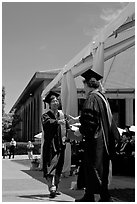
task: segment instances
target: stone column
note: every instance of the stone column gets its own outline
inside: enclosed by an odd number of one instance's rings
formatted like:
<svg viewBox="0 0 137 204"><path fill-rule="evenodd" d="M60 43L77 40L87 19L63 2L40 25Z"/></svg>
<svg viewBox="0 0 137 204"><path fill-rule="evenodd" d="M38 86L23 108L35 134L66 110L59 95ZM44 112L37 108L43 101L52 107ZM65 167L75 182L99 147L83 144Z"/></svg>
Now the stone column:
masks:
<svg viewBox="0 0 137 204"><path fill-rule="evenodd" d="M31 141L32 139L32 103L30 99L29 110L30 108L29 117L29 137Z"/></svg>
<svg viewBox="0 0 137 204"><path fill-rule="evenodd" d="M40 159L41 157L40 162L40 169L44 168L43 167L43 159L42 161L43 150L44 138L44 134L42 126L42 123L41 126L42 133L41 142L41 155ZM43 99L41 95L40 97L40 105L41 103L40 109L41 115L42 117L42 113L43 115L45 111L44 106Z"/></svg>
<svg viewBox="0 0 137 204"><path fill-rule="evenodd" d="M27 122L26 120L27 124L27 140L31 139L29 137L29 115L30 111L29 104L27 106Z"/></svg>
<svg viewBox="0 0 137 204"><path fill-rule="evenodd" d="M127 98L126 101L126 125L129 126L133 125L133 99L131 98Z"/></svg>
<svg viewBox="0 0 137 204"><path fill-rule="evenodd" d="M38 97L40 97L38 93L37 98L37 125L38 123L37 130L38 134L39 133L41 128L40 127L40 121L41 123L40 118L40 98Z"/></svg>
<svg viewBox="0 0 137 204"><path fill-rule="evenodd" d="M28 113L28 109L26 105L25 112L25 134L27 135L25 135L27 142L28 140L28 135L27 130L28 132L28 119L27 115Z"/></svg>
<svg viewBox="0 0 137 204"><path fill-rule="evenodd" d="M34 125L35 127L34 120L34 99L32 100L31 109L31 121L32 135L32 139L34 139Z"/></svg>
<svg viewBox="0 0 137 204"><path fill-rule="evenodd" d="M36 135L37 131L37 97L35 95L35 102L34 111L35 115L34 120L35 128L34 126L35 132Z"/></svg>
<svg viewBox="0 0 137 204"><path fill-rule="evenodd" d="M27 135L27 105L25 108L25 136L26 140L28 140Z"/></svg>

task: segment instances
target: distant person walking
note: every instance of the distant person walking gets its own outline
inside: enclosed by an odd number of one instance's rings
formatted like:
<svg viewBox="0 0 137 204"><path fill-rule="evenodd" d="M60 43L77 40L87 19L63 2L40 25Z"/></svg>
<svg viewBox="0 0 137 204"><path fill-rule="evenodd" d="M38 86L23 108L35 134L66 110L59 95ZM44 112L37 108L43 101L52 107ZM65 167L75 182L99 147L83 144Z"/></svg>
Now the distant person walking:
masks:
<svg viewBox="0 0 137 204"><path fill-rule="evenodd" d="M10 143L10 147L9 160L11 158L11 154L13 159L14 157L16 145L16 141L14 139L13 137Z"/></svg>
<svg viewBox="0 0 137 204"><path fill-rule="evenodd" d="M27 147L28 157L29 159L33 159L33 152L34 146L31 141L28 141Z"/></svg>

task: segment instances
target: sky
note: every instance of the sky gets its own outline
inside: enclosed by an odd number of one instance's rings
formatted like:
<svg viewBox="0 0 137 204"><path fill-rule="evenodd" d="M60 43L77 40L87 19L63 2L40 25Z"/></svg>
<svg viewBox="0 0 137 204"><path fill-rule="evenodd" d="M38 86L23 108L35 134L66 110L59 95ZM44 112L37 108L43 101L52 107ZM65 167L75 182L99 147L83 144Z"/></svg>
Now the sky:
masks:
<svg viewBox="0 0 137 204"><path fill-rule="evenodd" d="M44 2L10 2L3 1L2 4L2 84L5 88L6 94L5 103L5 112L8 113L11 109L29 82L35 73L35 72L48 70L62 68L84 48L91 41L93 41L94 37L99 33L101 29L117 16L122 9L127 5L127 2L94 2L90 1L84 2Z"/></svg>

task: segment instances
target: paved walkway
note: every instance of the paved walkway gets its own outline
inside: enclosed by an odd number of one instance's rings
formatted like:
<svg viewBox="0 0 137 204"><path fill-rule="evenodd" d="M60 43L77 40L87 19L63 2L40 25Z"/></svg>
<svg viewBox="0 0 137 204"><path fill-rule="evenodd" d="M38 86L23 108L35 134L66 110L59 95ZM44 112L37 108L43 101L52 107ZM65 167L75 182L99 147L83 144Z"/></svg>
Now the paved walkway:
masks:
<svg viewBox="0 0 137 204"><path fill-rule="evenodd" d="M17 162L14 161L19 160L27 159L27 155L23 155L21 156L15 156L15 160L11 159L10 160L7 158L2 160L2 201L5 202L46 202L53 201L53 199L49 199L49 195L48 188L46 184L41 182L28 174L27 175L27 171L30 171L30 168ZM71 197L62 193L62 194L54 199L54 200L59 201L74 201L74 198ZM36 174L40 172L32 171Z"/></svg>
<svg viewBox="0 0 137 204"><path fill-rule="evenodd" d="M62 193L58 196L53 199L49 199L49 196L48 187L44 180L42 175L42 171L31 171L29 166L29 162L30 162L27 157L27 155L20 155L22 156L15 155L15 158L10 160L7 158L2 160L2 201L5 202L48 202L52 201L61 202L73 202L76 198L80 198L85 193L81 190L72 190L70 189L72 181L76 181L76 176L70 176L67 178L62 178L62 180L60 184L60 189L59 189ZM113 181L111 185L111 190L116 189L121 190L121 193L124 193L126 189L131 189L133 194L135 187L134 178L123 177L119 177L117 176L113 178ZM117 202L123 201L119 198L115 198ZM98 199L97 196L96 199Z"/></svg>

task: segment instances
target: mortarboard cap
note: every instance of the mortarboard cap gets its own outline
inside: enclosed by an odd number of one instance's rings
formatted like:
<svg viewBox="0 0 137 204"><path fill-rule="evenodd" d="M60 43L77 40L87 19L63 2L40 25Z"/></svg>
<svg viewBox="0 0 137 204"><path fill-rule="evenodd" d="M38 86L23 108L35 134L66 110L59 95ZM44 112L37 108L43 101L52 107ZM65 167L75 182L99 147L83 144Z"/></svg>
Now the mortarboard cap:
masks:
<svg viewBox="0 0 137 204"><path fill-rule="evenodd" d="M57 92L51 91L46 95L48 96L45 96L44 100L43 98L43 102L45 102L49 104L54 97L59 97L59 94Z"/></svg>
<svg viewBox="0 0 137 204"><path fill-rule="evenodd" d="M85 78L86 81L88 81L92 78L94 78L98 81L103 77L92 70L90 69L88 70L81 75L84 79Z"/></svg>

